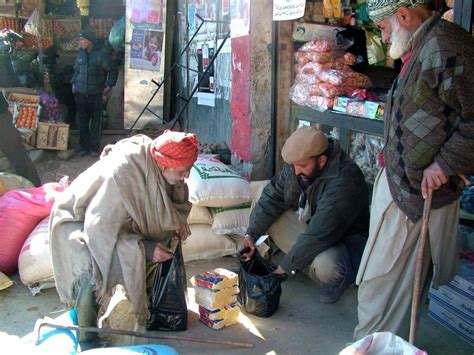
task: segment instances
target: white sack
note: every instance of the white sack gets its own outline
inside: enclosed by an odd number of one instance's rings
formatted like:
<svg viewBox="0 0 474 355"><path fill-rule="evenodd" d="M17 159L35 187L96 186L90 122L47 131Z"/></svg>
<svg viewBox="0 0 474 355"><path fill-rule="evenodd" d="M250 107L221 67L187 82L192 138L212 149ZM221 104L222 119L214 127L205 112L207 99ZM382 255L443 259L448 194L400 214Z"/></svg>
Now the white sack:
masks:
<svg viewBox="0 0 474 355"><path fill-rule="evenodd" d="M216 159L210 158L205 158L200 156L194 164L192 168L187 182L189 190L189 200L193 205L212 207L224 207L236 205L248 202L252 199L250 187L250 183L231 168Z"/></svg>

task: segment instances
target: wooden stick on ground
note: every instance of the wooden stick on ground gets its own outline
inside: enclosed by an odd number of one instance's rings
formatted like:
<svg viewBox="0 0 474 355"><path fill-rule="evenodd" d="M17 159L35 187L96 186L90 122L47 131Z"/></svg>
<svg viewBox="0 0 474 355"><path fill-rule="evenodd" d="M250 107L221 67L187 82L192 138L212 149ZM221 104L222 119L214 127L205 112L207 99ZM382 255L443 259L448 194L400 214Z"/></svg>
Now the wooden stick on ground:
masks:
<svg viewBox="0 0 474 355"><path fill-rule="evenodd" d="M101 334L112 334L125 335L146 338L164 340L173 340L194 342L229 346L245 348L253 348L254 344L238 342L221 340L206 339L193 337L166 335L156 335L140 332L131 331L119 329L89 327L73 326L66 326L50 323L41 323L38 327L37 339L36 344L40 344L40 331L42 327L48 327L57 329L90 332Z"/></svg>
<svg viewBox="0 0 474 355"><path fill-rule="evenodd" d="M429 220L431 209L433 190L428 188L428 194L426 200L425 198L423 213L420 239L420 243L418 247L415 270L415 275L412 301L410 325L409 342L414 345L416 338L417 321L418 319L417 315L418 313L421 293L423 285L422 286L423 265L427 239L428 239L428 232Z"/></svg>

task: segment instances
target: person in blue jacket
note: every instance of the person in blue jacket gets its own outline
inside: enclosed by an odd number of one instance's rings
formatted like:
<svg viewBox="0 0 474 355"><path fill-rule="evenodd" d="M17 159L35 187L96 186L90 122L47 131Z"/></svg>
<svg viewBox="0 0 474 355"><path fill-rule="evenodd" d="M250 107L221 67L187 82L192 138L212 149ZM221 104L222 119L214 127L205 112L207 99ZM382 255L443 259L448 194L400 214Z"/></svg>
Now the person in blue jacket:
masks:
<svg viewBox="0 0 474 355"><path fill-rule="evenodd" d="M108 54L96 46L96 39L94 34L89 30L85 30L80 33L79 45L80 44L79 54L76 59L74 67L74 74L71 81L76 98L77 109L79 118L79 140L80 150L79 155L82 156L89 154L98 157L100 148L101 128L102 97L107 94L116 83L117 79L117 68L114 62L110 60Z"/></svg>

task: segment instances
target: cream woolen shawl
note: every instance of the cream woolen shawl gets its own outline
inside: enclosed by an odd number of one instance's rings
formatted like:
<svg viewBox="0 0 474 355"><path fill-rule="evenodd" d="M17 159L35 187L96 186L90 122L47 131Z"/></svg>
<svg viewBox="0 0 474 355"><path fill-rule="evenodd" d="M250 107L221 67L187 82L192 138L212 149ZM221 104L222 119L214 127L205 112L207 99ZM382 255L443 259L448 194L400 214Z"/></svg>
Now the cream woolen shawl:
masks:
<svg viewBox="0 0 474 355"><path fill-rule="evenodd" d="M73 182L57 201L52 211L50 221L50 245L57 290L62 301L69 305L73 304L82 281L90 278L95 289L98 302L108 289L118 284L124 285L136 312L140 324L144 324L149 316L145 274L146 261L142 239L163 241L164 232L177 230L182 226L187 226L186 221L191 205L188 201L188 187L182 182L172 186L167 183L162 174L160 169L150 154L152 140L145 136L134 136L105 148L100 160L80 175Z"/></svg>

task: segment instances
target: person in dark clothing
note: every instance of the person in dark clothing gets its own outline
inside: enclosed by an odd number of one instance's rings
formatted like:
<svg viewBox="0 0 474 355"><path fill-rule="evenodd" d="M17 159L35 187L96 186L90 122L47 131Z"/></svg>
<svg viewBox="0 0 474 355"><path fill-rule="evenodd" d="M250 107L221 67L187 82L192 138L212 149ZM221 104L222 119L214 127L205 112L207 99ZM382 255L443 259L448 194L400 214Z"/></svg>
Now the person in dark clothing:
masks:
<svg viewBox="0 0 474 355"><path fill-rule="evenodd" d="M65 105L67 109L67 114L66 121L72 129L76 128L76 104L74 95L72 91L72 86L71 82L74 72L74 67L70 65L67 65L63 67L62 71L58 77L55 86L55 94L60 104Z"/></svg>
<svg viewBox="0 0 474 355"><path fill-rule="evenodd" d="M41 180L23 144L22 143L20 134L13 124L11 115L8 109L8 104L3 96L0 93L0 149L10 162L10 164L18 175L22 176L31 181L37 187L41 185Z"/></svg>
<svg viewBox="0 0 474 355"><path fill-rule="evenodd" d="M80 49L74 67L74 74L71 82L73 86L73 91L76 95L76 101L79 118L79 131L80 157L90 153L94 156L99 156L101 132L102 96L107 94L116 83L117 79L117 69L115 63L111 61L107 54L95 46L95 37L93 33L88 30L80 32Z"/></svg>
<svg viewBox="0 0 474 355"><path fill-rule="evenodd" d="M254 244L257 237L265 233L284 212L301 228L297 228L301 234L291 235L271 234L273 240L286 254L275 271L276 274L284 275L289 274L293 275L309 266L309 276L320 283L320 303L332 303L337 301L347 287L354 283L355 278L368 234L369 214L368 188L363 174L354 161L347 156L336 141L327 138L321 131L314 127L300 127L288 138L282 150L282 157L287 164L282 169L263 190L262 194L251 213L249 226L246 233L244 247L250 247L251 251L246 255L251 258L255 250Z"/></svg>

